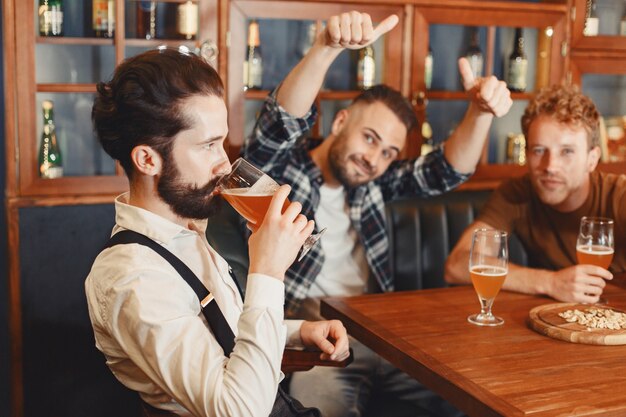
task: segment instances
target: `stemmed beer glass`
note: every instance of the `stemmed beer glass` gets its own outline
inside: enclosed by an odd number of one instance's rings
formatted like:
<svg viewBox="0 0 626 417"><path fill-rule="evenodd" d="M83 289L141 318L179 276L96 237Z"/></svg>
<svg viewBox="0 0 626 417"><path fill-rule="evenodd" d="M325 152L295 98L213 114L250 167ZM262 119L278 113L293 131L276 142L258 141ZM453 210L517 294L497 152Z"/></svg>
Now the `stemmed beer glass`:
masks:
<svg viewBox="0 0 626 417"><path fill-rule="evenodd" d="M608 270L614 255L614 248L613 229L614 223L612 219L600 217L582 217L576 246L577 259L579 264L591 264ZM599 298L598 304L606 304L607 300L603 298Z"/></svg>
<svg viewBox="0 0 626 417"><path fill-rule="evenodd" d="M216 189L237 212L249 222L258 226L262 223L270 204L272 197L279 187L278 183L269 176L242 158L238 158L233 164L231 173L220 179L217 185ZM305 240L297 261L301 260L324 233L326 228L319 232L311 235ZM284 211L289 203L287 199L282 209Z"/></svg>
<svg viewBox="0 0 626 417"><path fill-rule="evenodd" d="M481 313L468 316L468 322L482 326L497 326L505 323L502 318L494 316L491 311L494 300L500 290L508 272L508 234L503 231L488 229L477 229L473 232L469 263L469 270L472 282L481 306Z"/></svg>

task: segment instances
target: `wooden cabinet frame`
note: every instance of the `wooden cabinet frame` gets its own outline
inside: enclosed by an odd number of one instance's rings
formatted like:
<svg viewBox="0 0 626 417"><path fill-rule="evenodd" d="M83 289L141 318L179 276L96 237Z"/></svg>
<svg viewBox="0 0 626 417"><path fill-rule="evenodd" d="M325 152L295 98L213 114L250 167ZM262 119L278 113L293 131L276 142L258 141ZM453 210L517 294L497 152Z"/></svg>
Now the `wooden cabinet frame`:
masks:
<svg viewBox="0 0 626 417"><path fill-rule="evenodd" d="M403 6L366 4L358 5L324 2L267 0L231 0L228 19L229 25L222 34L222 39L229 39L227 79L229 118L229 140L231 147L231 157L236 154L243 143L244 103L246 99L263 99L268 92L244 92L243 87L242 59L245 55L245 47L247 36L247 21L252 18L265 18L324 21L331 16L356 9L370 14L374 22L379 21L392 14L397 14L400 20L396 28L385 35L385 53L384 60L386 69L384 75L383 82L397 89L401 88L403 74L401 70L405 58L402 52L402 47L408 40L403 38L406 26ZM338 99L353 98L357 92L321 92L320 97L326 99Z"/></svg>

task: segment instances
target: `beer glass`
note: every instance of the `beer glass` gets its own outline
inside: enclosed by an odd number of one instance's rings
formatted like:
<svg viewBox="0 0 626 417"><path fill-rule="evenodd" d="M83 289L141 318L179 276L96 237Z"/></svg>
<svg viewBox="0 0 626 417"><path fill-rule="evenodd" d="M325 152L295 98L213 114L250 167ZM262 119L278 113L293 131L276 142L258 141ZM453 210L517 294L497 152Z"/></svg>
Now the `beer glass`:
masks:
<svg viewBox="0 0 626 417"><path fill-rule="evenodd" d="M242 158L238 158L233 164L231 173L220 179L217 185L216 189L223 197L237 212L249 222L255 225L260 226L270 205L271 199L279 187L278 183L266 174ZM303 244L298 260L299 261L305 256L326 230L326 228L317 233L310 235ZM283 213L289 203L287 199L282 208Z"/></svg>
<svg viewBox="0 0 626 417"><path fill-rule="evenodd" d="M614 248L613 229L614 223L612 219L600 217L582 217L581 219L579 232L576 247L577 260L579 264L591 264L608 270L614 255ZM606 304L607 300L601 297L598 302L600 304Z"/></svg>
<svg viewBox="0 0 626 417"><path fill-rule="evenodd" d="M494 300L500 290L508 272L508 234L503 231L488 229L477 229L473 232L469 263L469 270L472 282L481 306L481 313L468 316L468 322L482 326L497 326L505 323L502 318L494 316L491 311Z"/></svg>

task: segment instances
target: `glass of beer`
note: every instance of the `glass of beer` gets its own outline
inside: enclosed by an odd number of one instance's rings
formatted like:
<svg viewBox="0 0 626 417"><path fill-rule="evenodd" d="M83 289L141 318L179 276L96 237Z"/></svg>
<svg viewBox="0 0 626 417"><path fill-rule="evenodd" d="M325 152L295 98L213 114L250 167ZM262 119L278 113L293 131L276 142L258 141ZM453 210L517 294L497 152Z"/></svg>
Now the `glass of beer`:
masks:
<svg viewBox="0 0 626 417"><path fill-rule="evenodd" d="M482 326L498 326L504 323L503 319L492 314L492 305L503 284L508 272L508 234L504 231L489 229L477 229L473 232L469 263L469 270L472 282L481 306L481 313L468 316L468 322Z"/></svg>
<svg viewBox="0 0 626 417"><path fill-rule="evenodd" d="M614 224L613 220L609 218L597 217L582 217L576 246L577 260L579 264L588 264L598 266L604 269L608 269L612 261L614 253L614 240L613 236ZM598 302L600 304L606 304L607 300L601 297Z"/></svg>
<svg viewBox="0 0 626 417"><path fill-rule="evenodd" d="M231 173L220 179L217 185L216 189L231 206L243 217L252 224L260 226L270 205L271 200L274 194L279 188L279 184L266 174L242 158L238 158L233 164ZM307 238L298 257L298 262L305 256L326 230L324 229L319 232L311 235ZM282 208L283 213L290 203L287 199Z"/></svg>

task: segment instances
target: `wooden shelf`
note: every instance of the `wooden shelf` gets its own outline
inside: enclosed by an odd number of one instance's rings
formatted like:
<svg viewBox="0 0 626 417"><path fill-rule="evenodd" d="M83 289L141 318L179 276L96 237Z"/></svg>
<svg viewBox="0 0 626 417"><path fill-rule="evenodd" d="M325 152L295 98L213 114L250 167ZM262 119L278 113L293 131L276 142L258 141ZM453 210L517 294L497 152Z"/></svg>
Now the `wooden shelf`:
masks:
<svg viewBox="0 0 626 417"><path fill-rule="evenodd" d="M197 40L193 39L189 40L183 39L149 39L128 38L124 40L126 46L140 47L155 48L161 45L165 45L169 47L173 47L186 46L193 51L196 46Z"/></svg>
<svg viewBox="0 0 626 417"><path fill-rule="evenodd" d="M58 93L96 93L96 84L81 84L59 83L47 83L45 84L37 84L36 89L37 92Z"/></svg>
<svg viewBox="0 0 626 417"><path fill-rule="evenodd" d="M468 100L467 92L463 91L450 91L434 90L430 90L426 92L426 99L445 100ZM511 93L511 98L514 100L529 100L533 97L534 93L529 93L526 92L522 93Z"/></svg>
<svg viewBox="0 0 626 417"><path fill-rule="evenodd" d="M626 36L618 36L620 35L612 36L601 35L599 36L584 36L571 45L573 50L591 50L596 53L617 53L626 54Z"/></svg>
<svg viewBox="0 0 626 417"><path fill-rule="evenodd" d="M352 90L338 91L322 90L318 95L319 100L352 100L362 92L359 90ZM271 90L245 90L245 98L249 100L263 100L267 97Z"/></svg>
<svg viewBox="0 0 626 417"><path fill-rule="evenodd" d="M75 37L47 37L37 36L35 41L39 44L46 44L69 45L74 45L97 46L113 46L113 38L103 38Z"/></svg>

